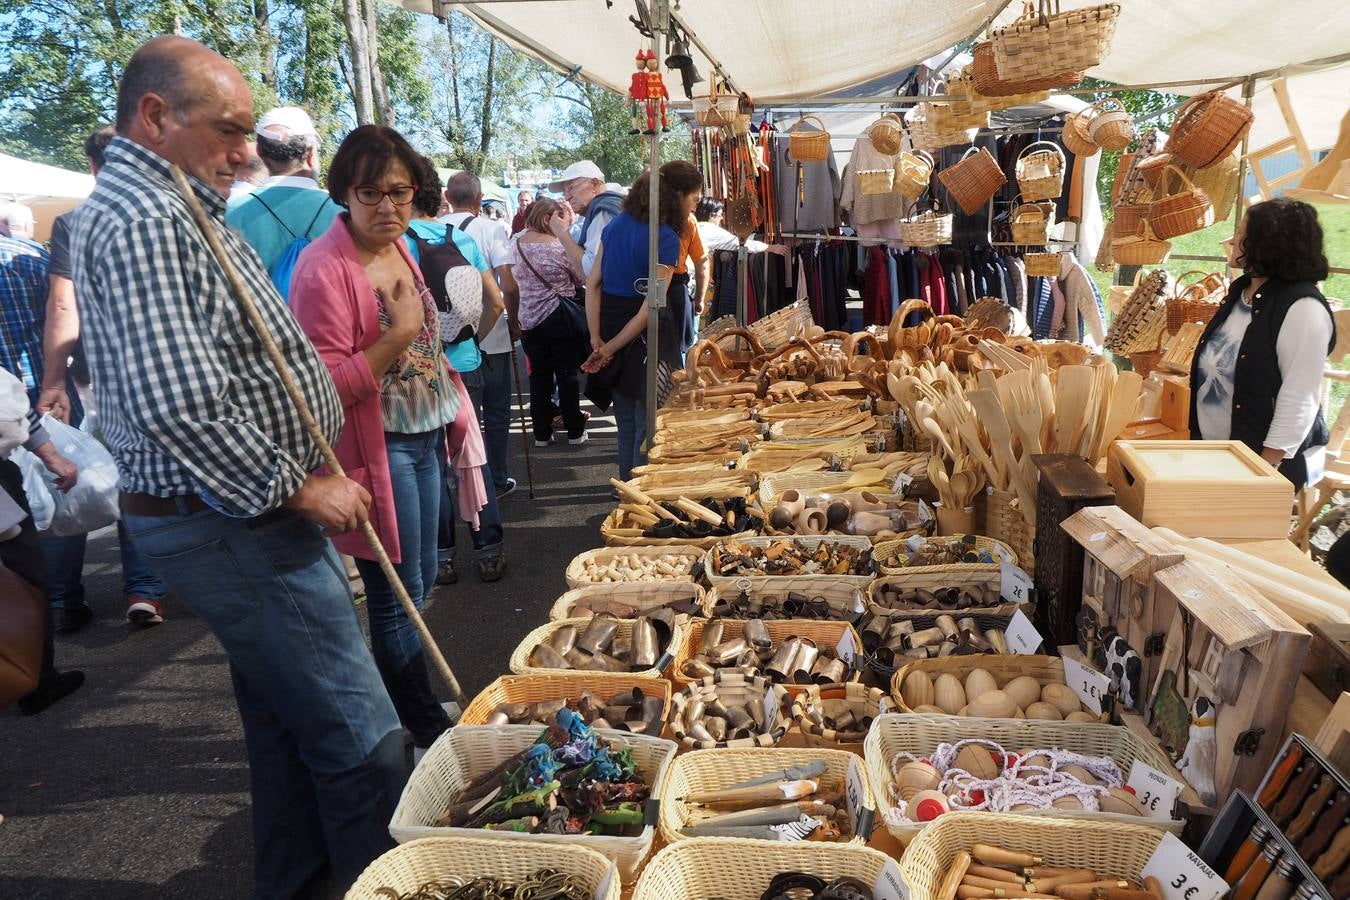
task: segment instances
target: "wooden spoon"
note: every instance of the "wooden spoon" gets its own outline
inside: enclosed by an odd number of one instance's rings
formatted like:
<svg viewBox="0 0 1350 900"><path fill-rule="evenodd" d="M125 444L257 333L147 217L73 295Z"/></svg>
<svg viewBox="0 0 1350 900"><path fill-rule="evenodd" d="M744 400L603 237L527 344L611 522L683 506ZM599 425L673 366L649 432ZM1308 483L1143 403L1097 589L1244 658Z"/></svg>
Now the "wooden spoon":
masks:
<svg viewBox="0 0 1350 900"><path fill-rule="evenodd" d="M990 438L991 451L996 458L1001 457L1001 464L1008 473L1014 490L1022 504L1024 517L1029 519L1035 512L1029 512L1034 505L1035 493L1033 484L1027 483L1026 474L1012 447L1011 430L1004 411L995 394L982 390L970 392L968 397Z"/></svg>
<svg viewBox="0 0 1350 900"><path fill-rule="evenodd" d="M1140 392L1142 378L1137 372L1125 372L1120 374L1115 382L1104 424L1092 448L1089 459L1094 463L1104 455L1108 446L1114 441L1133 418L1141 399Z"/></svg>

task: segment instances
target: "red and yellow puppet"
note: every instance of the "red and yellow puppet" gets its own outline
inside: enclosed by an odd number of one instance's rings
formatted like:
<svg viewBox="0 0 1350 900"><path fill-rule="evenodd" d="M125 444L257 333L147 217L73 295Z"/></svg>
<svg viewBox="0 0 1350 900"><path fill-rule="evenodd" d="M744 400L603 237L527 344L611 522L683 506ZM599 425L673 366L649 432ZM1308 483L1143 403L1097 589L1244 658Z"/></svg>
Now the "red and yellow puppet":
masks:
<svg viewBox="0 0 1350 900"><path fill-rule="evenodd" d="M631 134L642 133L651 134L655 132L658 114L662 131L668 131L667 106L669 95L664 83L654 51L646 49L637 51L635 59L635 71L631 78L628 96L632 118Z"/></svg>

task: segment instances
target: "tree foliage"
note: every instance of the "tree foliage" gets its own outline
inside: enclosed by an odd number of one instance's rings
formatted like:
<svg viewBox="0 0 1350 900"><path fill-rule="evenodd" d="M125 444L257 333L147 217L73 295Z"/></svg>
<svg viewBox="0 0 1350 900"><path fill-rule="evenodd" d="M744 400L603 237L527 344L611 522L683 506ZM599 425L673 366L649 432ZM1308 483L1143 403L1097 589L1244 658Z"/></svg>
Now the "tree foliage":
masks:
<svg viewBox="0 0 1350 900"><path fill-rule="evenodd" d="M1177 98L1172 95L1155 91L1141 90L1118 90L1109 83L1089 78L1083 81L1083 87L1103 87L1100 94L1082 96L1086 102L1093 103L1109 97L1119 100L1127 111L1137 122L1137 130L1141 135L1147 127L1165 128L1166 119L1156 114L1176 103ZM1109 218L1111 210L1111 194L1122 153L1102 150L1097 179L1098 194L1101 199L1103 211Z"/></svg>
<svg viewBox="0 0 1350 900"><path fill-rule="evenodd" d="M541 155L546 164L561 167L582 158L596 162L609 180L626 184L634 180L649 164L649 144L645 137L629 134L631 119L628 100L589 83L569 83L556 94L567 110L564 124L571 141L548 148ZM689 130L677 120L672 120L672 131L663 136L661 158L663 162L675 159L689 159L693 151Z"/></svg>

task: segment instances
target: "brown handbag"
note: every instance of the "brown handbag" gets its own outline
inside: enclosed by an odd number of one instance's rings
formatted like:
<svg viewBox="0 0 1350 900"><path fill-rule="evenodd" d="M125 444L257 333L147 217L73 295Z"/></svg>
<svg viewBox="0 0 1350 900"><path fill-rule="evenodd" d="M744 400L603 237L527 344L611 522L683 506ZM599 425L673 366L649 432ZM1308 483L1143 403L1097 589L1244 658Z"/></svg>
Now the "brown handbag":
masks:
<svg viewBox="0 0 1350 900"><path fill-rule="evenodd" d="M30 693L36 688L41 668L46 610L46 601L35 587L13 571L0 564L0 708L4 708Z"/></svg>

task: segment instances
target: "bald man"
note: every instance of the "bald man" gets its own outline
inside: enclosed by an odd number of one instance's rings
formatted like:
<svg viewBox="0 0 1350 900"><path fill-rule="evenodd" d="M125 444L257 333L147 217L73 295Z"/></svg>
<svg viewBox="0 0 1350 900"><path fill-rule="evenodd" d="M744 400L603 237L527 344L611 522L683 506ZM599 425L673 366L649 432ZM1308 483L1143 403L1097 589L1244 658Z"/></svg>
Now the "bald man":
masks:
<svg viewBox="0 0 1350 900"><path fill-rule="evenodd" d="M250 91L236 67L217 54L185 38L160 37L145 44L131 57L119 89L116 129L94 192L77 210L72 229L72 262L101 427L121 471L123 520L143 555L177 597L206 622L227 652L247 746L252 784L256 898L290 898L327 875L344 891L369 861L392 844L386 829L406 777L401 728L360 629L344 569L326 535L353 530L366 515L370 495L355 481L316 472L322 461L171 177L171 164L180 167L257 305L324 434L334 442L343 424L341 401L321 360L298 327L252 250L223 223L226 195L247 154L254 113Z"/></svg>

